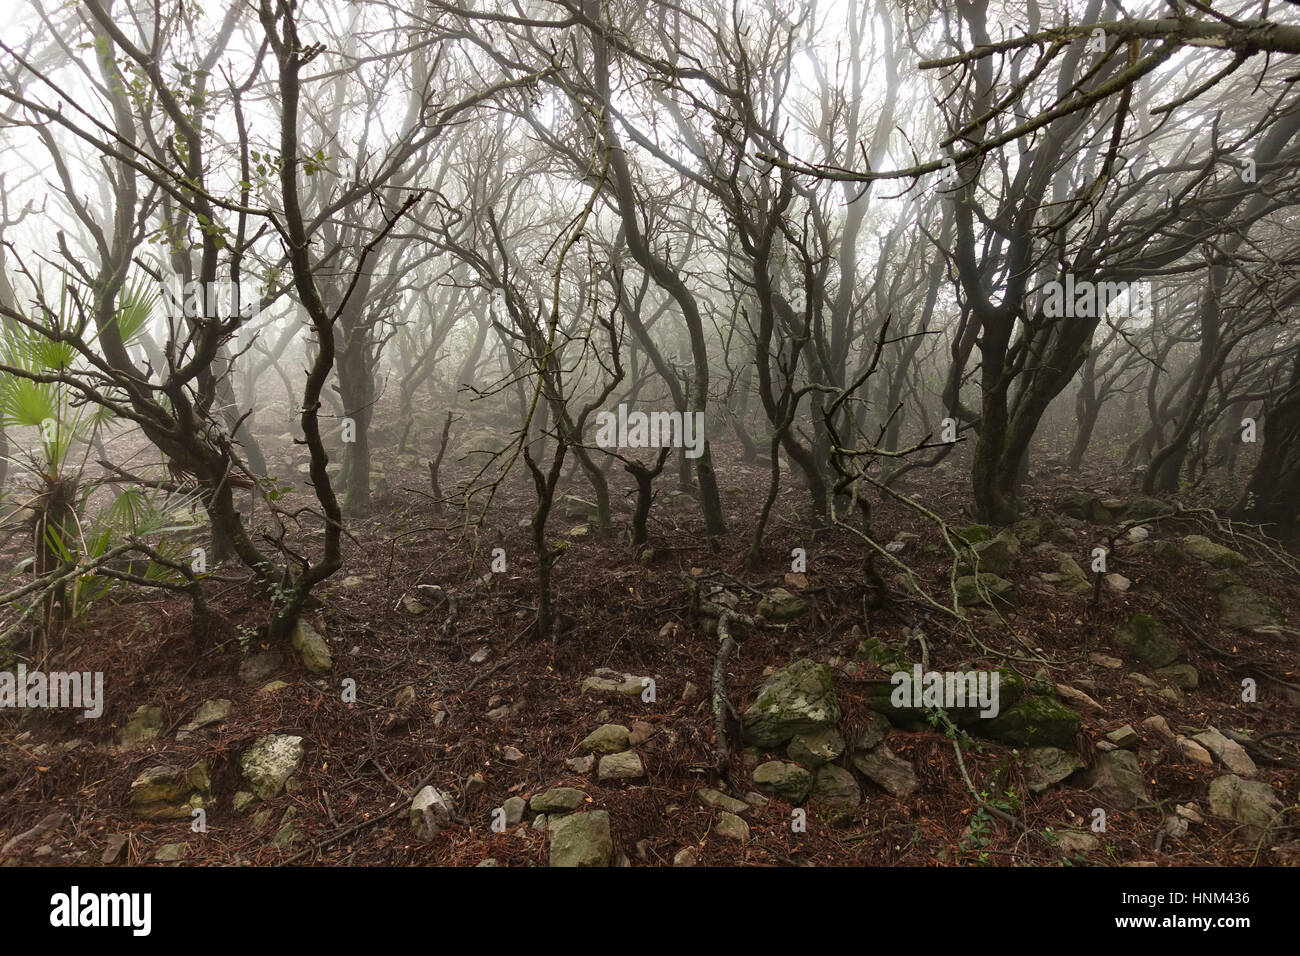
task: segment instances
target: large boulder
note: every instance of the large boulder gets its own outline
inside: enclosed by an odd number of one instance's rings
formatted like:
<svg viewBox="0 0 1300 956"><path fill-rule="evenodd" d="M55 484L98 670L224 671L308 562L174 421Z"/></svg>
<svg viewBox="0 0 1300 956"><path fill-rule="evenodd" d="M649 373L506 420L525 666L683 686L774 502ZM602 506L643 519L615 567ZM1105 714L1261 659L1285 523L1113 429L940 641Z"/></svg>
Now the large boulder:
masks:
<svg viewBox="0 0 1300 956"><path fill-rule="evenodd" d="M287 781L297 768L305 753L301 736L271 734L258 738L240 759L243 775L252 791L263 800L277 796L284 788Z"/></svg>
<svg viewBox="0 0 1300 956"><path fill-rule="evenodd" d="M1183 651L1180 645L1170 637L1168 630L1157 620L1148 614L1137 613L1115 631L1115 643L1128 654L1155 668L1165 667L1173 663Z"/></svg>
<svg viewBox="0 0 1300 956"><path fill-rule="evenodd" d="M775 674L762 685L755 700L744 712L743 719L745 740L759 747L775 747L784 744L797 734L807 734L835 726L841 718L841 709L835 692L830 668L807 658L796 660Z"/></svg>
<svg viewBox="0 0 1300 956"><path fill-rule="evenodd" d="M566 815L550 821L548 827L550 842L549 866L554 867L609 867L613 854L613 848L608 811L596 810L583 813Z"/></svg>

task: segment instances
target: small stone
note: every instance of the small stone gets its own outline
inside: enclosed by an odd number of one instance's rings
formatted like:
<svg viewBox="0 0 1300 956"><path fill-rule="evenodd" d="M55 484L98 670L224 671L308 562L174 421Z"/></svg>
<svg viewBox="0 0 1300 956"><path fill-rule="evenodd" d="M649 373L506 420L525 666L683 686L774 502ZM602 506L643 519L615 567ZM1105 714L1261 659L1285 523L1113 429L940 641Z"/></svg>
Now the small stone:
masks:
<svg viewBox="0 0 1300 956"><path fill-rule="evenodd" d="M157 862L178 862L186 855L188 848L187 844L181 843L168 843L160 847L153 855L153 860Z"/></svg>
<svg viewBox="0 0 1300 956"><path fill-rule="evenodd" d="M522 797L515 796L505 799L503 805L504 821L507 828L514 827L522 821L527 804Z"/></svg>
<svg viewBox="0 0 1300 956"><path fill-rule="evenodd" d="M1174 740L1176 736L1164 718L1157 715L1145 719L1142 723L1142 728L1149 733L1168 741Z"/></svg>
<svg viewBox="0 0 1300 956"><path fill-rule="evenodd" d="M476 868L485 867L491 868L492 867L499 867L500 863L494 858L487 858L474 865Z"/></svg>
<svg viewBox="0 0 1300 956"><path fill-rule="evenodd" d="M1074 687L1064 684L1056 684L1055 688L1058 695L1061 699L1074 706L1099 711L1103 710L1101 705L1086 693Z"/></svg>
<svg viewBox="0 0 1300 956"><path fill-rule="evenodd" d="M895 756L886 743L882 743L869 752L860 752L854 755L853 764L861 773L896 797L901 798L907 797L916 791L920 785L910 762Z"/></svg>
<svg viewBox="0 0 1300 956"><path fill-rule="evenodd" d="M282 659L279 654L273 651L266 651L252 654L241 663L239 670L239 677L242 682L250 684L264 684L282 664Z"/></svg>
<svg viewBox="0 0 1300 956"><path fill-rule="evenodd" d="M213 724L219 723L228 717L234 704L230 699L215 698L204 701L199 706L189 722L184 729L194 731Z"/></svg>
<svg viewBox="0 0 1300 956"><path fill-rule="evenodd" d="M812 775L808 770L798 764L779 761L767 761L754 770L753 779L758 790L762 793L780 798L791 804L798 804L806 797L811 788L813 780Z"/></svg>
<svg viewBox="0 0 1300 956"><path fill-rule="evenodd" d="M1093 663L1111 669L1117 669L1123 666L1123 662L1121 659L1097 652L1093 652L1089 654L1089 660Z"/></svg>
<svg viewBox="0 0 1300 956"><path fill-rule="evenodd" d="M257 796L248 791L238 791L234 794L233 801L233 807L236 813L242 813L249 807L257 802Z"/></svg>
<svg viewBox="0 0 1300 956"><path fill-rule="evenodd" d="M287 682L280 680L273 680L265 684L256 692L258 696L270 696L289 686Z"/></svg>
<svg viewBox="0 0 1300 956"><path fill-rule="evenodd" d="M1258 772L1257 766L1240 744L1226 737L1215 728L1210 726L1205 732L1195 735L1192 739L1209 751L1233 774L1243 777L1255 777Z"/></svg>
<svg viewBox="0 0 1300 956"><path fill-rule="evenodd" d="M503 748L502 754L504 761L508 763L516 763L521 762L524 758L524 754L518 749L512 745L508 745Z"/></svg>
<svg viewBox="0 0 1300 956"><path fill-rule="evenodd" d="M835 809L854 809L862 802L861 790L851 772L833 764L825 764L817 769L811 793L811 799L819 804Z"/></svg>
<svg viewBox="0 0 1300 956"><path fill-rule="evenodd" d="M450 823L453 812L452 803L448 797L431 786L425 786L414 797L409 813L410 823L417 839L424 841L430 840L439 833L441 829Z"/></svg>
<svg viewBox="0 0 1300 956"><path fill-rule="evenodd" d="M752 791L744 793L743 798L746 803L755 808L760 809L768 805L770 801L762 794Z"/></svg>
<svg viewBox="0 0 1300 956"><path fill-rule="evenodd" d="M264 800L273 798L283 791L287 781L302 760L304 753L302 737L296 736L270 734L259 738L240 758L244 778L249 782L251 790Z"/></svg>
<svg viewBox="0 0 1300 956"><path fill-rule="evenodd" d="M1128 591L1132 582L1124 576L1113 571L1105 576L1106 585L1114 592L1121 593Z"/></svg>
<svg viewBox="0 0 1300 956"><path fill-rule="evenodd" d="M589 754L582 757L569 758L565 760L566 767L571 771L578 774L589 774L595 762L595 754Z"/></svg>
<svg viewBox="0 0 1300 956"><path fill-rule="evenodd" d="M1171 665L1156 669L1153 674L1168 681L1175 686L1184 690L1195 690L1199 684L1199 676L1195 667L1186 663Z"/></svg>
<svg viewBox="0 0 1300 956"><path fill-rule="evenodd" d="M1097 849L1100 844L1099 839L1091 833L1072 829L1055 831L1057 848L1069 852L1087 852Z"/></svg>
<svg viewBox="0 0 1300 956"><path fill-rule="evenodd" d="M795 735L787 749L787 755L794 761L811 770L837 759L844 751L846 743L836 727L830 727L809 733Z"/></svg>
<svg viewBox="0 0 1300 956"><path fill-rule="evenodd" d="M463 790L464 796L468 799L473 798L484 792L487 788L487 783L481 774L475 773L466 780Z"/></svg>
<svg viewBox="0 0 1300 956"><path fill-rule="evenodd" d="M597 771L598 778L602 780L628 780L639 779L644 776L644 769L640 755L628 750L627 752L606 755L600 758Z"/></svg>
<svg viewBox="0 0 1300 956"><path fill-rule="evenodd" d="M723 837L745 843L749 838L749 826L740 816L727 812L723 812L713 830Z"/></svg>
<svg viewBox="0 0 1300 956"><path fill-rule="evenodd" d="M482 664L489 658L490 649L488 646L482 646L469 658L469 662L473 664Z"/></svg>
<svg viewBox="0 0 1300 956"><path fill-rule="evenodd" d="M549 824L548 817L544 814L538 814L535 818L530 829L539 830L546 830Z"/></svg>
<svg viewBox="0 0 1300 956"><path fill-rule="evenodd" d="M1024 751L1026 781L1031 791L1040 792L1055 784L1060 782L1080 770L1084 769L1084 762L1076 755L1056 747L1032 747Z"/></svg>
<svg viewBox="0 0 1300 956"><path fill-rule="evenodd" d="M1118 748L1131 749L1137 745L1140 741L1140 737L1131 725L1126 724L1121 727L1106 734L1106 738Z"/></svg>
<svg viewBox="0 0 1300 956"><path fill-rule="evenodd" d="M1091 790L1121 809L1130 809L1149 799L1136 754L1126 750L1116 750L1112 752L1101 754L1090 776Z"/></svg>
<svg viewBox="0 0 1300 956"><path fill-rule="evenodd" d="M619 753L625 751L629 748L630 731L626 726L615 724L605 724L592 732L580 742L579 749L581 753L591 753L603 755Z"/></svg>
<svg viewBox="0 0 1300 956"><path fill-rule="evenodd" d="M742 814L750 810L749 804L711 788L705 787L696 791L696 798L702 805L710 807L720 807L732 813Z"/></svg>
<svg viewBox="0 0 1300 956"><path fill-rule="evenodd" d="M682 702L688 703L694 700L699 694L698 688L694 683L687 681L682 694Z"/></svg>
<svg viewBox="0 0 1300 956"><path fill-rule="evenodd" d="M1174 742L1184 756L1195 763L1208 768L1213 767L1214 763L1211 753L1198 743L1183 736L1178 736Z"/></svg>
<svg viewBox="0 0 1300 956"><path fill-rule="evenodd" d="M651 724L647 722L638 720L633 722L632 728L628 738L628 745L633 748L638 747L653 736L657 729Z"/></svg>
<svg viewBox="0 0 1300 956"><path fill-rule="evenodd" d="M699 856L698 850L694 847L685 847L677 852L673 858L673 867L693 867L697 865Z"/></svg>
<svg viewBox="0 0 1300 956"><path fill-rule="evenodd" d="M583 805L587 798L587 794L574 788L562 787L549 789L532 797L529 806L534 812L552 815L573 812Z"/></svg>
<svg viewBox="0 0 1300 956"><path fill-rule="evenodd" d="M1204 824L1204 819L1195 805L1190 804L1184 805L1180 804L1175 806L1175 813L1191 823Z"/></svg>
<svg viewBox="0 0 1300 956"><path fill-rule="evenodd" d="M132 714L119 736L121 747L134 747L147 742L158 736L162 728L164 718L162 706L140 705Z"/></svg>
<svg viewBox="0 0 1300 956"><path fill-rule="evenodd" d="M127 844L127 836L123 834L112 834L107 839L107 843L101 855L101 863L105 865L114 865L121 856Z"/></svg>

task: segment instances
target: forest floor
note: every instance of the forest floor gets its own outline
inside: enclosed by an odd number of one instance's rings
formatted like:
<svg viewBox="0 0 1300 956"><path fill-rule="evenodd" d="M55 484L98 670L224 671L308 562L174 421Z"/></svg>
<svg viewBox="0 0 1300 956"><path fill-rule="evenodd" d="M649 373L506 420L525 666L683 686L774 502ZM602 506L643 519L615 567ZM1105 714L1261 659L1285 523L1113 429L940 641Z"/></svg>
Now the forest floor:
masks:
<svg viewBox="0 0 1300 956"><path fill-rule="evenodd" d="M586 808L608 810L617 862L669 866L688 847L701 865L1285 865L1300 860L1300 691L1300 641L1289 629L1231 630L1218 623L1210 565L1130 556L1121 542L1110 563L1132 586L1072 594L1038 576L1057 571L1056 553L1022 546L1007 576L1017 587L1016 607L1001 620L988 611L973 613L975 645L954 620L897 586L885 607L865 609L861 540L842 528L810 533L806 492L787 478L770 523L762 569L747 570L743 558L770 472L725 446L715 451L730 531L710 542L692 498L672 495L677 477L664 471L649 529L655 558L644 563L626 541L626 505L616 508L613 535L570 534L585 518L557 509L549 527L569 544L554 571L560 623L552 641L532 636L534 562L525 525L534 505L530 483L513 474L476 535L464 533L457 509L436 515L428 499L425 460L380 450L384 477L372 515L349 522L344 569L327 582L309 619L332 649L332 673L314 676L287 650L260 643L268 606L233 567L219 568L206 589L213 620L201 654L193 652L188 598L132 589L101 600L62 634L47 670L103 671L107 706L101 720L62 710L0 712L0 854L7 865L144 864L164 845L183 844L183 864L452 865L548 865L548 835L528 815L504 832L493 831L493 808L564 785L584 791ZM1021 755L1006 745L977 738L961 758L976 790L1017 825L979 806L967 785L951 739L940 729L892 729L886 745L913 768L918 789L899 797L858 775L862 803L835 814L806 802L806 829L792 826L792 806L778 797L745 812L749 838L737 841L716 829L720 816L696 791L716 787L711 678L718 641L691 612L690 580L724 585L745 609L774 586L794 591L808 609L791 623L751 631L728 667L729 698L741 714L768 675L805 656L830 667L850 745L866 722L869 690L890 675L858 654L862 640L873 637L920 660L914 628L922 628L932 670L1011 666L1027 679L1085 688L1099 708L1079 706L1082 723L1072 747L1085 769L1037 793L1029 788ZM1287 809L1267 833L1211 814L1208 792L1225 768L1204 765L1142 723L1158 715L1180 735L1216 728L1249 735L1257 776ZM132 781L151 767L187 768L203 760L211 780L204 833L188 819L142 820L128 800ZM1139 611L1162 619L1199 676L1194 690L1136 678L1112 639L1117 627ZM952 559L936 526L898 503L885 503L873 516L879 541L903 541L899 554L932 594L947 602ZM241 753L267 733L300 736L306 752L286 791L236 813ZM1111 731L1134 727L1147 798L1126 810L1087 787ZM587 734L607 722L632 728L645 776L612 782L572 762ZM1242 541L1228 541L1250 561L1239 574L1296 620L1300 583L1281 560ZM901 488L961 528L967 481L959 464L914 473ZM1067 486L1132 499L1133 488L1071 476L1047 463L1030 479L1025 512L1047 514ZM417 840L407 813L416 786L428 783L455 800L456 819L429 840ZM654 678L654 699L581 690L599 667ZM1091 548L1118 524L1079 520L1057 531L1058 546L1087 568ZM743 799L754 760L785 759L779 751L747 752L733 739L733 796ZM152 736L124 746L120 736L142 704L161 708ZM229 715L201 729L184 730L199 703L230 700ZM1205 532L1196 518L1184 517L1150 525L1154 539ZM415 585L435 584L457 597L456 619L447 623L449 606L420 595ZM290 448L270 462L277 473L294 475L302 458ZM474 470L449 456L443 487ZM623 500L632 483L613 469L613 498ZM807 549L807 572L791 574L793 548ZM1180 804L1200 823L1170 827ZM494 548L505 549L507 571L490 572ZM1255 680L1258 701L1243 701L1242 678ZM579 478L560 492L591 497ZM1105 832L1092 832L1098 806L1105 810ZM348 679L356 682L356 702L343 702Z"/></svg>

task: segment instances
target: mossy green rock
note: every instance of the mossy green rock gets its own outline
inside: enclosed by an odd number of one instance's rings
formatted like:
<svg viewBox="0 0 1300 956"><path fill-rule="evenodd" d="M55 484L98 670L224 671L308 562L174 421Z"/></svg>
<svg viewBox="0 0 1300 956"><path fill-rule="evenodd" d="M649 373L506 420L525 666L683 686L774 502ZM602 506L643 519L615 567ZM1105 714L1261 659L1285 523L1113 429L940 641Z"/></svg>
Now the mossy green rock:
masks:
<svg viewBox="0 0 1300 956"><path fill-rule="evenodd" d="M761 747L775 747L784 744L797 734L807 734L835 726L843 715L835 692L830 668L807 658L796 660L775 674L762 685L755 700L743 714L745 741Z"/></svg>
<svg viewBox="0 0 1300 956"><path fill-rule="evenodd" d="M596 810L578 814L570 814L549 821L548 830L550 841L549 866L554 867L609 867L613 854L613 848L608 811Z"/></svg>
<svg viewBox="0 0 1300 956"><path fill-rule="evenodd" d="M995 537L975 543L971 549L975 558L968 560L964 560L960 569L967 573L973 573L977 570L982 573L990 573L1001 577L1007 575L1010 571L1013 560L1020 550L1020 540L1009 531L1003 531Z"/></svg>
<svg viewBox="0 0 1300 956"><path fill-rule="evenodd" d="M1155 668L1165 667L1173 663L1183 651L1180 645L1169 636L1169 632L1159 621L1147 614L1139 613L1117 628L1115 635L1115 644L1128 654Z"/></svg>
<svg viewBox="0 0 1300 956"><path fill-rule="evenodd" d="M209 772L206 761L199 761L187 771L167 766L157 766L147 769L137 776L130 786L129 801L134 813L146 820L191 819L192 810L204 808L207 804L210 788Z"/></svg>
<svg viewBox="0 0 1300 956"><path fill-rule="evenodd" d="M758 602L756 613L769 621L782 622L793 620L803 614L806 609L806 603L785 588L774 588Z"/></svg>
<svg viewBox="0 0 1300 956"><path fill-rule="evenodd" d="M978 542L986 541L992 537L992 533L988 526L980 524L975 524L967 527L956 532L956 536L968 544L972 545Z"/></svg>
<svg viewBox="0 0 1300 956"><path fill-rule="evenodd" d="M753 771L753 779L756 789L761 793L782 799L792 804L798 804L806 797L812 787L813 776L806 768L794 763L774 760L762 764Z"/></svg>
<svg viewBox="0 0 1300 956"><path fill-rule="evenodd" d="M605 755L623 752L629 748L629 739L630 731L626 726L614 724L604 724L588 735L578 746L581 753L593 753Z"/></svg>
<svg viewBox="0 0 1300 956"><path fill-rule="evenodd" d="M251 790L262 799L271 799L283 790L288 779L297 768L305 753L301 736L277 735L273 734L261 737L242 755L240 761L243 775Z"/></svg>
<svg viewBox="0 0 1300 956"><path fill-rule="evenodd" d="M1023 548L1032 548L1048 538L1055 529L1055 524L1049 513L1017 521L1011 528Z"/></svg>
<svg viewBox="0 0 1300 956"><path fill-rule="evenodd" d="M1048 746L1063 748L1072 748L1082 722L1079 714L1049 696L1031 695L1008 709L1004 709L998 716L974 726L975 730L992 739L1017 747Z"/></svg>
<svg viewBox="0 0 1300 956"><path fill-rule="evenodd" d="M1023 755L1025 764L1025 777L1029 789L1034 792L1039 792L1054 784L1058 783L1085 767L1083 761L1074 753L1055 747L1033 747L1025 750Z"/></svg>
<svg viewBox="0 0 1300 956"><path fill-rule="evenodd" d="M1220 569L1239 567L1246 565L1246 559L1236 551L1214 542L1205 536L1192 534L1182 538L1182 547L1186 554Z"/></svg>
<svg viewBox="0 0 1300 956"><path fill-rule="evenodd" d="M304 619L300 618L295 625L291 635L291 644L306 669L313 673L319 674L330 673L332 666L331 651L325 639Z"/></svg>
<svg viewBox="0 0 1300 956"><path fill-rule="evenodd" d="M860 661L866 661L883 670L891 673L897 670L906 669L910 666L908 663L902 646L889 643L873 637L865 639L859 644L855 654L856 659Z"/></svg>
<svg viewBox="0 0 1300 956"><path fill-rule="evenodd" d="M1285 620L1283 611L1276 601L1244 585L1232 585L1220 591L1217 595L1221 622L1228 627L1247 629L1282 624Z"/></svg>
<svg viewBox="0 0 1300 956"><path fill-rule="evenodd" d="M587 797L586 792L568 787L558 787L549 789L532 797L529 806L535 813L556 814L573 812L583 805Z"/></svg>

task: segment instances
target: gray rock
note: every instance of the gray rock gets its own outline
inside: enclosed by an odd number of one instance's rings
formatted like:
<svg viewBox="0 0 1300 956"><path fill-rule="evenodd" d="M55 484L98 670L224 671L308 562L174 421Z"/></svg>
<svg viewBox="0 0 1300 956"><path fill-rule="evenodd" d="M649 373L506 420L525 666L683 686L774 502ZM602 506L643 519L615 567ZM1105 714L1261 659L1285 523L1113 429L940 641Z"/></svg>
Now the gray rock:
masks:
<svg viewBox="0 0 1300 956"><path fill-rule="evenodd" d="M749 840L749 826L740 816L727 812L723 812L713 830L720 836L743 843Z"/></svg>
<svg viewBox="0 0 1300 956"><path fill-rule="evenodd" d="M991 573L981 573L977 575L965 575L957 578L955 584L958 601L963 606L977 606L986 605L1002 610L1014 604L1016 588L1012 582Z"/></svg>
<svg viewBox="0 0 1300 956"><path fill-rule="evenodd" d="M1054 699L1044 695L1030 695L990 720L980 722L976 729L985 736L1016 747L1051 746L1067 749L1073 746L1082 722L1081 716Z"/></svg>
<svg viewBox="0 0 1300 956"><path fill-rule="evenodd" d="M1155 675L1162 678L1177 687L1184 690L1192 690L1197 688L1199 684L1199 674L1194 666L1185 663L1170 665L1166 667L1159 668L1154 671Z"/></svg>
<svg viewBox="0 0 1300 956"><path fill-rule="evenodd" d="M595 755L589 754L582 757L569 758L565 760L566 767L572 772L580 774L586 774L590 772L595 763Z"/></svg>
<svg viewBox="0 0 1300 956"><path fill-rule="evenodd" d="M265 651L251 654L241 663L239 670L239 677L242 682L250 684L265 684L283 663L281 656L276 651Z"/></svg>
<svg viewBox="0 0 1300 956"><path fill-rule="evenodd" d="M793 620L803 614L806 609L806 603L791 592L784 588L779 587L771 590L759 601L755 612L769 621L782 622Z"/></svg>
<svg viewBox="0 0 1300 956"><path fill-rule="evenodd" d="M1282 624L1285 620L1282 608L1272 599L1244 585L1232 585L1218 592L1217 599L1221 620L1225 626L1243 629L1248 629Z"/></svg>
<svg viewBox="0 0 1300 956"><path fill-rule="evenodd" d="M762 685L755 700L744 713L744 732L746 741L761 747L775 747L784 744L797 734L806 734L834 727L841 718L841 709L835 693L831 672L828 667L805 658L793 662L775 674Z"/></svg>
<svg viewBox="0 0 1300 956"><path fill-rule="evenodd" d="M1024 750L1025 772L1026 782L1031 792L1040 792L1055 784L1064 780L1085 767L1084 762L1075 754L1056 747L1033 747Z"/></svg>
<svg viewBox="0 0 1300 956"><path fill-rule="evenodd" d="M696 798L703 805L709 807L719 807L727 811L737 814L742 814L750 810L750 806L743 801L722 793L714 789L705 787L696 791Z"/></svg>
<svg viewBox="0 0 1300 956"><path fill-rule="evenodd" d="M1240 567L1246 565L1246 559L1236 551L1216 543L1204 536L1193 534L1182 538L1182 548L1187 555L1221 569Z"/></svg>
<svg viewBox="0 0 1300 956"><path fill-rule="evenodd" d="M1215 762L1209 751L1200 744L1184 736L1178 736L1175 740L1176 745L1183 756L1203 767L1212 768Z"/></svg>
<svg viewBox="0 0 1300 956"><path fill-rule="evenodd" d="M442 828L449 824L453 815L453 806L449 797L432 787L426 785L414 796L409 813L410 824L418 840L429 841L438 834Z"/></svg>
<svg viewBox="0 0 1300 956"><path fill-rule="evenodd" d="M687 847L678 851L673 858L673 867L693 867L697 865L699 856L698 850L694 847Z"/></svg>
<svg viewBox="0 0 1300 956"><path fill-rule="evenodd" d="M1137 756L1128 750L1115 750L1100 755L1090 775L1090 790L1120 809L1130 809L1149 799Z"/></svg>
<svg viewBox="0 0 1300 956"><path fill-rule="evenodd" d="M1209 804L1211 812L1218 816L1236 821L1249 827L1263 829L1270 826L1282 808L1282 804L1269 785L1258 781L1248 781L1232 773L1218 778L1211 783L1209 790Z"/></svg>
<svg viewBox="0 0 1300 956"><path fill-rule="evenodd" d="M837 758L844 752L846 742L834 726L807 734L798 734L793 737L787 750L787 755L793 760L805 767L814 769Z"/></svg>
<svg viewBox="0 0 1300 956"><path fill-rule="evenodd" d="M825 764L817 769L811 792L811 799L824 806L835 809L854 809L861 803L861 791L852 773L834 764Z"/></svg>
<svg viewBox="0 0 1300 956"><path fill-rule="evenodd" d="M166 766L150 767L138 775L130 785L129 802L134 813L144 819L159 820L191 819L193 809L203 808L207 805L210 785L206 761L200 761L187 770Z"/></svg>
<svg viewBox="0 0 1300 956"><path fill-rule="evenodd" d="M185 856L188 850L187 844L181 843L169 843L161 846L153 855L153 860L157 862L178 862Z"/></svg>
<svg viewBox="0 0 1300 956"><path fill-rule="evenodd" d="M1126 724L1121 727L1106 734L1106 738L1118 748L1133 749L1140 741L1140 737L1130 724Z"/></svg>
<svg viewBox="0 0 1300 956"><path fill-rule="evenodd" d="M122 747L133 747L138 746L158 736L162 728L164 720L163 710L161 706L140 705L132 714L119 736L119 741Z"/></svg>
<svg viewBox="0 0 1300 956"><path fill-rule="evenodd" d="M550 867L606 867L610 865L613 855L613 848L608 811L596 810L578 814L571 814L547 821L550 840L550 852L549 863Z"/></svg>
<svg viewBox="0 0 1300 956"><path fill-rule="evenodd" d="M194 731L220 722L226 719L232 710L233 704L230 699L216 698L204 701L197 709L189 722L183 729L190 731Z"/></svg>
<svg viewBox="0 0 1300 956"><path fill-rule="evenodd" d="M1192 739L1214 755L1228 770L1231 774L1249 778L1257 775L1259 769L1240 744L1226 737L1214 727L1209 727L1207 731L1194 735Z"/></svg>
<svg viewBox="0 0 1300 956"><path fill-rule="evenodd" d="M806 797L812 787L813 779L812 774L805 768L795 763L774 760L762 764L753 771L753 779L756 787L761 793L782 799L792 804L798 804Z"/></svg>
<svg viewBox="0 0 1300 956"><path fill-rule="evenodd" d="M621 753L608 755L601 757L597 769L597 775L599 780L628 780L639 779L644 776L644 768L640 756L634 752L629 751Z"/></svg>
<svg viewBox="0 0 1300 956"><path fill-rule="evenodd" d="M625 751L629 748L629 730L626 726L615 724L605 724L588 734L579 745L580 752L605 755L619 753Z"/></svg>
<svg viewBox="0 0 1300 956"><path fill-rule="evenodd" d="M299 618L291 634L291 644L306 669L312 673L319 674L329 673L332 668L332 657L330 649L323 636L319 634L305 618Z"/></svg>
<svg viewBox="0 0 1300 956"><path fill-rule="evenodd" d="M549 789L532 797L529 806L536 813L544 813L551 815L573 812L583 805L587 798L587 794L574 788L563 787Z"/></svg>
<svg viewBox="0 0 1300 956"><path fill-rule="evenodd" d="M271 798L279 794L303 758L304 750L301 736L270 734L257 739L254 743L240 758L242 773L252 791L263 800Z"/></svg>
<svg viewBox="0 0 1300 956"><path fill-rule="evenodd" d="M522 822L525 810L528 805L522 797L514 796L503 801L504 822L507 828L515 826Z"/></svg>
<svg viewBox="0 0 1300 956"><path fill-rule="evenodd" d="M869 752L857 752L852 759L854 766L865 776L896 797L901 798L909 796L919 788L919 782L910 762L896 756L886 744L882 743Z"/></svg>
<svg viewBox="0 0 1300 956"><path fill-rule="evenodd" d="M1115 631L1115 643L1127 653L1153 667L1159 668L1172 664L1181 653L1182 649L1169 635L1168 630L1158 621L1149 615L1138 613Z"/></svg>

